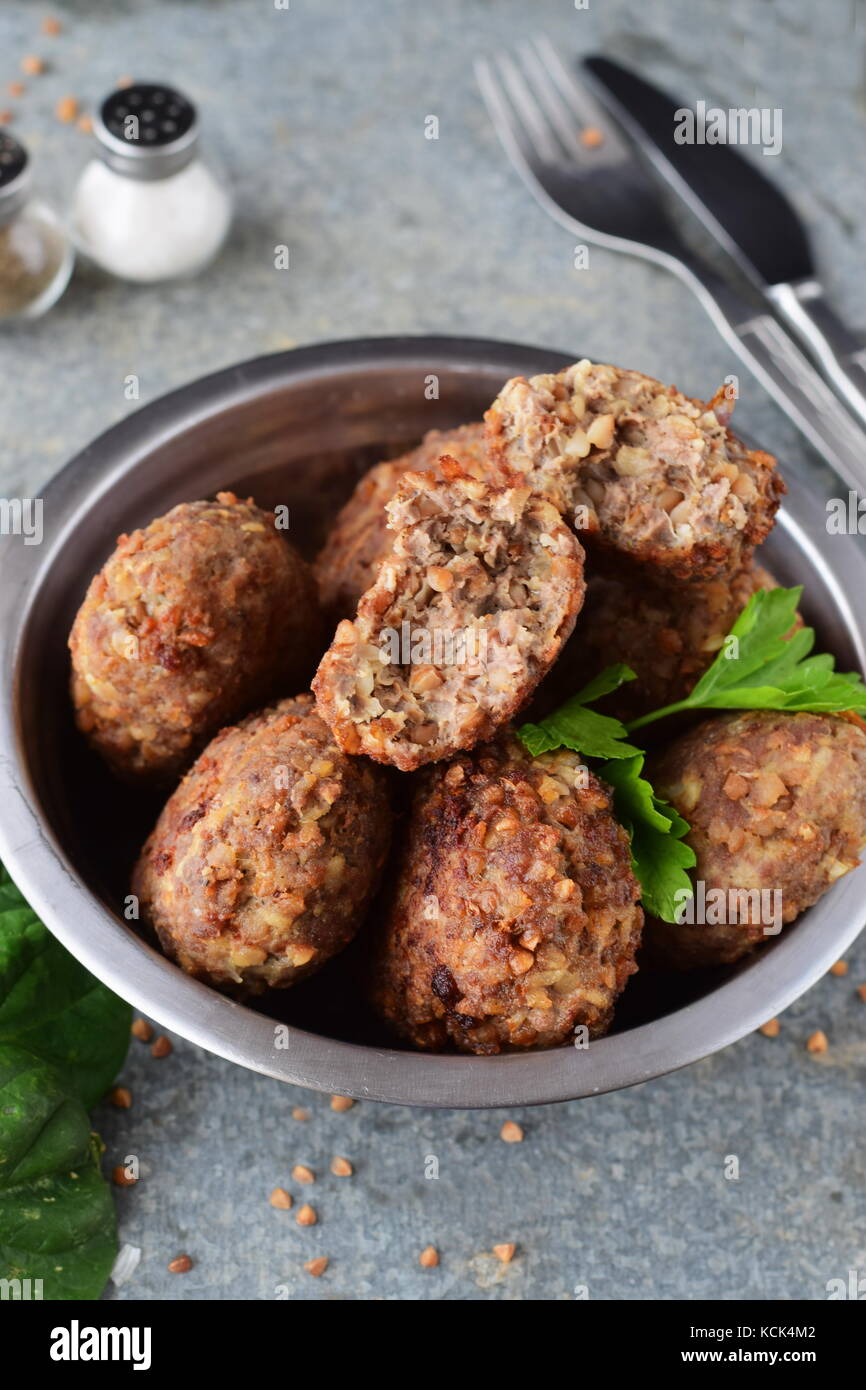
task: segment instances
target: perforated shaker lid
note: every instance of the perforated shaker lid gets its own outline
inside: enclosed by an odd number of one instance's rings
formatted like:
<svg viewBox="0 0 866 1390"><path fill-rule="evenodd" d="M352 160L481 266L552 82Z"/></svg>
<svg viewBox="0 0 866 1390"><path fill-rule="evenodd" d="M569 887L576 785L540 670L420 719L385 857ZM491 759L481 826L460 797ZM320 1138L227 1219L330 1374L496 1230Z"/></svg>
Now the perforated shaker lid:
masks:
<svg viewBox="0 0 866 1390"><path fill-rule="evenodd" d="M26 199L29 189L30 178L29 157L25 148L5 127L0 127L0 220L4 220L18 209Z"/></svg>
<svg viewBox="0 0 866 1390"><path fill-rule="evenodd" d="M94 124L94 129L104 161L119 173L130 177L149 180L164 178L182 169L194 156L199 136L198 116L194 104L176 89L157 83L137 82L129 86L115 90L102 103Z"/></svg>

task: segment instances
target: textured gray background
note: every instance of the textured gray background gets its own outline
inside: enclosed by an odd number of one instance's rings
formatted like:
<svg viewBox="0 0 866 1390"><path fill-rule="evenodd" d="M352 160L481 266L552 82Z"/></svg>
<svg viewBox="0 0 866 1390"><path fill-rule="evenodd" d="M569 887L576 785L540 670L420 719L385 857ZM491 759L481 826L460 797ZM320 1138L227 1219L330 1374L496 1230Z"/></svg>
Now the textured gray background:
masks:
<svg viewBox="0 0 866 1390"><path fill-rule="evenodd" d="M793 196L812 228L825 279L853 321L866 324L863 31L854 29L854 3L709 3L594 0L581 12L568 0L293 0L287 14L266 0L51 5L66 27L60 40L39 35L43 5L5 0L0 17L0 108L12 104L48 191L62 202L88 149L84 135L55 121L56 99L72 93L89 106L125 72L174 80L199 102L240 197L240 219L221 262L196 282L156 290L127 288L80 269L67 296L39 326L0 339L0 486L6 495L31 495L77 449L133 407L124 398L124 377L139 375L143 400L243 357L318 340L398 332L451 332L535 342L638 367L697 394L710 393L733 364L687 293L660 272L593 250L588 272L572 269L572 238L539 211L510 170L490 129L471 77L472 55L542 28L567 52L603 47L685 94L720 104L783 107L784 153L764 163ZM289 1297L309 1299L570 1299L585 1284L593 1298L824 1298L826 1280L866 1266L862 1141L866 1012L853 987L866 979L866 943L859 944L847 979L827 978L787 1013L775 1042L757 1035L685 1072L623 1094L512 1115L526 1125L524 1144L505 1146L497 1136L504 1115L412 1111L365 1105L334 1115L326 1102L236 1069L182 1042L161 1062L134 1041L123 1078L134 1090L133 1110L98 1112L111 1163L140 1155L144 1181L119 1195L122 1237L144 1251L134 1280L108 1296L227 1299ZM794 464L807 454L774 408L747 382L738 422ZM320 1225L304 1232L266 1201L276 1183L318 1206ZM4 96L20 55L41 52L52 65L18 103ZM806 1054L804 1040L817 1026L827 1030L831 1050L821 1059ZM316 1187L302 1190L289 1176L298 1160L320 1173ZM430 1241L443 1252L439 1270L420 1271L416 1255ZM334 1153L351 1158L357 1176L343 1181L326 1172ZM497 1241L517 1241L515 1261L506 1268L487 1253ZM167 1260L187 1250L196 1262L190 1275L168 1275ZM330 1270L316 1282L302 1270L306 1258L328 1254ZM273 246L290 244L293 270L274 273ZM439 142L422 138L426 115L439 115ZM740 1159L739 1181L722 1176L729 1154ZM439 1180L424 1179L426 1156L438 1158ZM311 1111L306 1124L290 1118L297 1103Z"/></svg>

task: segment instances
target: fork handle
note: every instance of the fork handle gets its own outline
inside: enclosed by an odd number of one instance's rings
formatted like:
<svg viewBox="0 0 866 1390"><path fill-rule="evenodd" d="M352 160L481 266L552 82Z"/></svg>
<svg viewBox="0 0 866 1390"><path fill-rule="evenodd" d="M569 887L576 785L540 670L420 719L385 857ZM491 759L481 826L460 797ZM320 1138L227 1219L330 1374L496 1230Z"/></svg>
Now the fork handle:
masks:
<svg viewBox="0 0 866 1390"><path fill-rule="evenodd" d="M775 318L770 313L755 313L752 303L698 260L676 258L669 266L693 290L724 339L809 442L851 489L866 496L866 431L857 423Z"/></svg>
<svg viewBox="0 0 866 1390"><path fill-rule="evenodd" d="M829 302L819 281L812 277L795 282L778 284L769 288L768 295L784 320L795 332L810 352L833 387L862 421L866 422L866 347L839 317Z"/></svg>

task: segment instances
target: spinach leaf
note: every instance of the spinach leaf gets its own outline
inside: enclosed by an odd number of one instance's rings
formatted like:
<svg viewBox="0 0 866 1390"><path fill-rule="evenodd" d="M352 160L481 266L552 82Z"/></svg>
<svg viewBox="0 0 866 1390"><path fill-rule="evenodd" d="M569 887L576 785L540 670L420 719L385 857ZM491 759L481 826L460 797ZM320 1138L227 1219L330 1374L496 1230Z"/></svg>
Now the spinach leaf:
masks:
<svg viewBox="0 0 866 1390"><path fill-rule="evenodd" d="M87 1113L80 1100L69 1092L64 1075L24 1049L0 1043L0 1275L7 1279L42 1280L43 1299L98 1299L109 1276L116 1253L115 1219L110 1190L100 1171L97 1144L91 1133Z"/></svg>
<svg viewBox="0 0 866 1390"><path fill-rule="evenodd" d="M87 1108L103 1096L122 1064L129 1041L130 1008L97 981L51 936L0 865L0 1278L43 1281L42 1296L47 1299L93 1299L99 1297L110 1274L117 1248L114 1210L110 1190L100 1171L98 1140L91 1134Z"/></svg>
<svg viewBox="0 0 866 1390"><path fill-rule="evenodd" d="M25 1048L62 1070L87 1109L103 1097L123 1063L129 1040L131 1009L88 973L46 929L13 883L5 869L0 864L0 1043L11 1043Z"/></svg>

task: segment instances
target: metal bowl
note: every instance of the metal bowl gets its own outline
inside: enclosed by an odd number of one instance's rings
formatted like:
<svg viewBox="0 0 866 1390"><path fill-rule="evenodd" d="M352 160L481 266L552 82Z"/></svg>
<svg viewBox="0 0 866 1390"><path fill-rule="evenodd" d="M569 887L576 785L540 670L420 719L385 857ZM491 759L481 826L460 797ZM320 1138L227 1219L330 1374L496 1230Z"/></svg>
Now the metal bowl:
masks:
<svg viewBox="0 0 866 1390"><path fill-rule="evenodd" d="M866 918L865 870L852 873L759 954L735 969L673 977L640 971L621 1000L614 1032L590 1046L492 1058L424 1055L390 1048L358 1005L349 952L308 983L269 998L256 1012L189 978L138 935L122 914L129 867L158 806L114 783L74 730L69 706L66 636L90 578L108 556L118 533L145 524L177 503L230 487L266 505L289 504L292 537L310 554L359 473L380 455L417 440L425 430L478 418L507 376L556 369L569 359L560 354L516 345L452 338L391 339L330 344L256 360L203 379L146 407L102 436L68 465L44 492L44 539L40 546L7 536L0 547L0 630L3 694L0 716L0 855L19 886L52 931L92 973L165 1027L236 1063L311 1089L391 1102L454 1107L522 1105L563 1100L625 1087L674 1070L737 1040L789 1005L844 953ZM866 559L855 538L827 536L822 486L789 480L790 495L764 556L782 583L806 583L806 613L845 669L865 666L866 624L848 600L866 592Z"/></svg>

